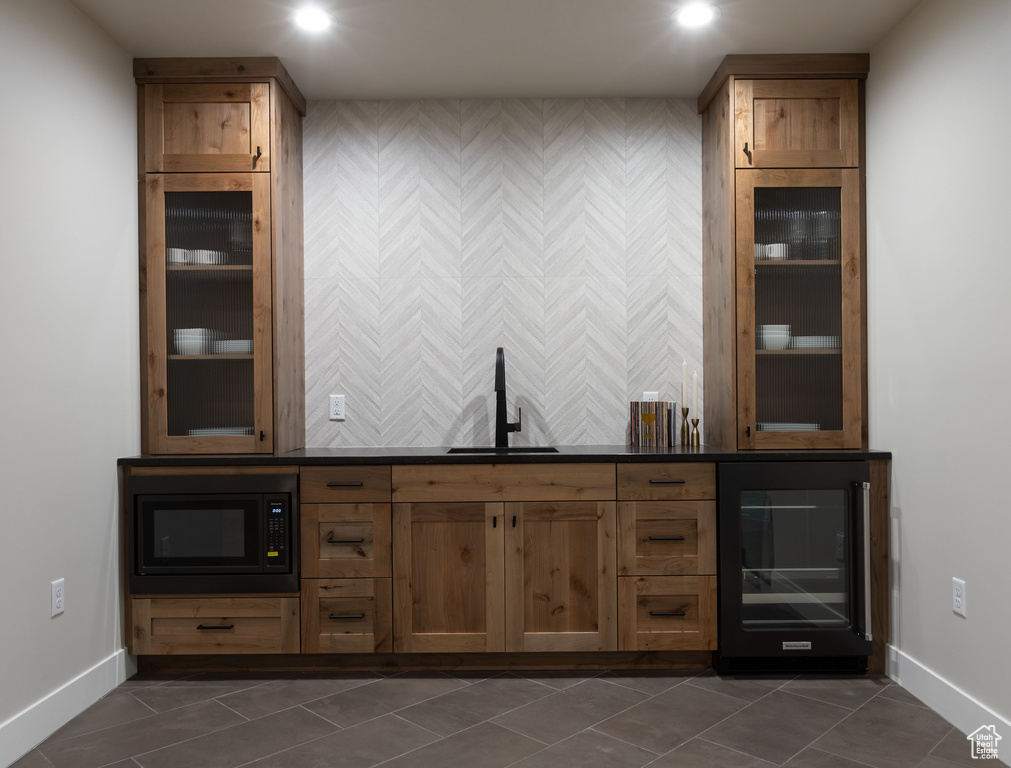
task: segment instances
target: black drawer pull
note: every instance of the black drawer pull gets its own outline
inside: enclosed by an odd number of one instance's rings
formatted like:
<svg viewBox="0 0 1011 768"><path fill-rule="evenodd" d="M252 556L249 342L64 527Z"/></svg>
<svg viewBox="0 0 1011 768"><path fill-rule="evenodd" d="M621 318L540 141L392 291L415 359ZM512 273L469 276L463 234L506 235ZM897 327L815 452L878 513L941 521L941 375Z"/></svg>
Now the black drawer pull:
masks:
<svg viewBox="0 0 1011 768"><path fill-rule="evenodd" d="M364 618L364 614L331 614L327 617L331 620L355 620Z"/></svg>
<svg viewBox="0 0 1011 768"><path fill-rule="evenodd" d="M670 480L662 479L660 480L652 479L648 481L652 484L685 484L686 480L682 479L678 479Z"/></svg>
<svg viewBox="0 0 1011 768"><path fill-rule="evenodd" d="M359 538L357 539L344 539L340 540L328 539L326 543L331 545L342 544L353 544L364 543L364 538Z"/></svg>
<svg viewBox="0 0 1011 768"><path fill-rule="evenodd" d="M662 537L651 536L647 538L650 541L684 541L686 537L682 536Z"/></svg>
<svg viewBox="0 0 1011 768"><path fill-rule="evenodd" d="M343 487L362 487L364 483L360 482L328 482L326 486L332 488Z"/></svg>
<svg viewBox="0 0 1011 768"><path fill-rule="evenodd" d="M200 624L195 629L202 630L229 630L234 628L234 624L226 625L211 625L209 626Z"/></svg>
<svg viewBox="0 0 1011 768"><path fill-rule="evenodd" d="M682 617L686 616L686 612L655 612L651 611L649 616L666 617Z"/></svg>

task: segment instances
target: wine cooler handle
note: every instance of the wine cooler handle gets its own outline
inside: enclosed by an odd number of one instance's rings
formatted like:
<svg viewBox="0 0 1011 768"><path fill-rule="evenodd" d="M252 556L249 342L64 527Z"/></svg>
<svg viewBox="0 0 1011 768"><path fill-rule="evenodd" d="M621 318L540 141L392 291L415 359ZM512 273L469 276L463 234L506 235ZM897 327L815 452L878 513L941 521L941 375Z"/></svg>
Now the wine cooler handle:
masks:
<svg viewBox="0 0 1011 768"><path fill-rule="evenodd" d="M864 569L864 637L867 641L872 641L872 600L871 577L871 553L870 512L871 508L870 497L871 486L869 482L862 482L863 510L863 535Z"/></svg>

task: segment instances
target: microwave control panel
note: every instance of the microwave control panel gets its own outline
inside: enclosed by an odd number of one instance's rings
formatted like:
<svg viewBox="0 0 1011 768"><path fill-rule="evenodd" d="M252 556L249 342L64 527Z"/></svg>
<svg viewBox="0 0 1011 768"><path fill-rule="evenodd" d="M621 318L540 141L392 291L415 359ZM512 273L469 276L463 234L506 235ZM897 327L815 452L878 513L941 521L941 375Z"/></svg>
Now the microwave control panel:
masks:
<svg viewBox="0 0 1011 768"><path fill-rule="evenodd" d="M288 537L289 527L286 505L284 501L269 498L266 503L266 567L270 568L279 567L287 567L288 557Z"/></svg>

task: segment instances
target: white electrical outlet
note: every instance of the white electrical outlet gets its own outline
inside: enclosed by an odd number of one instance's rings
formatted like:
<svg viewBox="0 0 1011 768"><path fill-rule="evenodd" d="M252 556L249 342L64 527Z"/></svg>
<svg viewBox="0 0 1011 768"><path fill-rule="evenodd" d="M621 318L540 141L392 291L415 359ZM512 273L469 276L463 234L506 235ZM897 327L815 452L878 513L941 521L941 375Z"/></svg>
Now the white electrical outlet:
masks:
<svg viewBox="0 0 1011 768"><path fill-rule="evenodd" d="M63 613L65 608L65 580L62 578L51 582L51 617L55 617Z"/></svg>
<svg viewBox="0 0 1011 768"><path fill-rule="evenodd" d="M329 420L345 420L345 395L329 395Z"/></svg>
<svg viewBox="0 0 1011 768"><path fill-rule="evenodd" d="M966 616L966 584L964 580L952 577L952 606L953 612L965 618Z"/></svg>
<svg viewBox="0 0 1011 768"><path fill-rule="evenodd" d="M658 401L658 397L659 393L655 391L643 391L643 401L652 402Z"/></svg>

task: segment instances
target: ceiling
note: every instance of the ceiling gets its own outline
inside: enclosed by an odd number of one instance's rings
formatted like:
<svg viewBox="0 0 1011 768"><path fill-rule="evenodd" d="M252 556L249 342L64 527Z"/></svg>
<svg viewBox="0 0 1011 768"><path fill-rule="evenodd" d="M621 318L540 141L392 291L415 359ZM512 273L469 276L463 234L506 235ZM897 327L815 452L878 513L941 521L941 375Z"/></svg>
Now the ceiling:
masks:
<svg viewBox="0 0 1011 768"><path fill-rule="evenodd" d="M653 96L696 97L724 55L731 53L844 53L869 51L919 0L714 0L722 15L708 29L679 29L669 18L684 0L70 0L135 57L234 56L278 56L308 100L350 99ZM330 10L339 22L325 33L313 35L296 30L289 21L293 9L307 1Z"/></svg>

